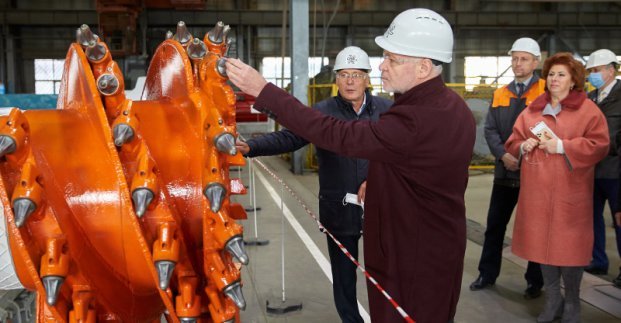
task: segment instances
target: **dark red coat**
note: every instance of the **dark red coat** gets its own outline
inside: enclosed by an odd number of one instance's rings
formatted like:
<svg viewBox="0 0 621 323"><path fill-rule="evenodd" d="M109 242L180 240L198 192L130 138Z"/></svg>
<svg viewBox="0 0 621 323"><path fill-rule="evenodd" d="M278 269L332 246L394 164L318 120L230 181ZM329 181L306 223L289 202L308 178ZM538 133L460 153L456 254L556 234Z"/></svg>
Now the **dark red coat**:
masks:
<svg viewBox="0 0 621 323"><path fill-rule="evenodd" d="M272 84L268 84L257 98L256 107L272 116L279 123L318 146L341 154L370 160L365 207L364 240L364 253L366 268L415 321L422 323L444 323L453 318L459 297L466 241L466 226L464 196L475 138L475 122L470 110L459 96L444 85L440 76L415 87L399 97L389 111L381 115L377 122L361 121L346 122L329 117L305 107L297 100ZM400 315L374 286L368 285L371 318L374 323L402 321Z"/></svg>

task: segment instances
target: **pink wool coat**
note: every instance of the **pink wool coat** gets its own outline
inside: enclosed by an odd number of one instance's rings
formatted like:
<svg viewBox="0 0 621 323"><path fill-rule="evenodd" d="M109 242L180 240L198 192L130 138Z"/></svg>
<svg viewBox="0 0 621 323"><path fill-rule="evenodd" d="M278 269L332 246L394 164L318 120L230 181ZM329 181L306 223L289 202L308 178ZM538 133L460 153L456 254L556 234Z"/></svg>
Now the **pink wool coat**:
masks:
<svg viewBox="0 0 621 323"><path fill-rule="evenodd" d="M584 92L570 91L569 95L561 102L562 111L555 116L543 113L543 109L550 100L549 92L544 93L523 111L515 123L512 134L505 144L506 151L517 157L520 153L520 145L528 138L536 138L530 129L542 120L562 140L565 154L548 154L537 148L531 152L521 156L521 184L513 235L512 248L513 253L527 260L554 266L587 266L591 260L593 241L593 223L592 214L594 173L594 165L607 155L609 148L609 139L607 123L605 117L593 102L587 99Z"/></svg>

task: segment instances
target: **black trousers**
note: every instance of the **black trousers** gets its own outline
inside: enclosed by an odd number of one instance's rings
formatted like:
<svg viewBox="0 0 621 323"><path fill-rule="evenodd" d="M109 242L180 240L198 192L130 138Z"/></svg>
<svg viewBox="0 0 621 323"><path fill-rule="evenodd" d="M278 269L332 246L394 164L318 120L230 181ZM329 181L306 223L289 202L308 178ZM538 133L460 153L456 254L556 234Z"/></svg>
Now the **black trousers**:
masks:
<svg viewBox="0 0 621 323"><path fill-rule="evenodd" d="M333 293L336 309L343 323L364 323L358 309L356 291L356 266L340 249L332 240L329 236L327 236L329 256L330 258L333 281ZM335 236L357 261L358 258L358 242L361 236L357 235L354 236Z"/></svg>
<svg viewBox="0 0 621 323"><path fill-rule="evenodd" d="M495 184L493 186L487 220L487 225L482 253L478 268L480 273L484 280L491 282L495 282L500 273L502 258L503 243L507 225L518 200L519 192L519 187L512 187ZM524 276L528 284L539 287L543 287L543 279L539 263L529 261L527 270Z"/></svg>

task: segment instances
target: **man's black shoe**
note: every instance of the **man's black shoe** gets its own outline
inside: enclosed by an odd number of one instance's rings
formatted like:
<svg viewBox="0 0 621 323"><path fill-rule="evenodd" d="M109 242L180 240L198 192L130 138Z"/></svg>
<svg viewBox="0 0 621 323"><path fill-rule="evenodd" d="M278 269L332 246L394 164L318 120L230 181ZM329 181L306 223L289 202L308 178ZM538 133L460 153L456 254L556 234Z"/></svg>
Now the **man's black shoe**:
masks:
<svg viewBox="0 0 621 323"><path fill-rule="evenodd" d="M528 284L528 285L524 292L524 298L527 299L534 299L540 297L542 293L541 288L540 286L536 286L531 284Z"/></svg>
<svg viewBox="0 0 621 323"><path fill-rule="evenodd" d="M493 286L495 282L490 281L486 280L483 276L480 275L470 286L470 290L475 291L483 289L489 286Z"/></svg>
<svg viewBox="0 0 621 323"><path fill-rule="evenodd" d="M590 265L585 268L585 271L591 274L596 275L607 275L608 272L607 269L603 268L598 268Z"/></svg>
<svg viewBox="0 0 621 323"><path fill-rule="evenodd" d="M616 287L621 288L621 271L618 276L614 279L613 278L612 282Z"/></svg>

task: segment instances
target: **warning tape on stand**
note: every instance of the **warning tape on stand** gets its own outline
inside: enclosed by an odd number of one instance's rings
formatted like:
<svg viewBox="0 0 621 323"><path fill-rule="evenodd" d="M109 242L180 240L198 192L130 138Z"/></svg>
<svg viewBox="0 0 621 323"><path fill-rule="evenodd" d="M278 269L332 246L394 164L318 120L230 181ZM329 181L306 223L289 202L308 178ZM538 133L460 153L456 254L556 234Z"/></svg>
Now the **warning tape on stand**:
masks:
<svg viewBox="0 0 621 323"><path fill-rule="evenodd" d="M263 162L256 158L254 160L258 164L277 181L286 188L289 193L294 197L303 208L315 221L321 231L327 233L330 238L336 243L341 250L357 267L365 276L384 296L404 319L407 323L416 323L402 308L384 289L365 269L350 253L331 232L322 225L318 218L301 199L283 180L270 170Z"/></svg>

